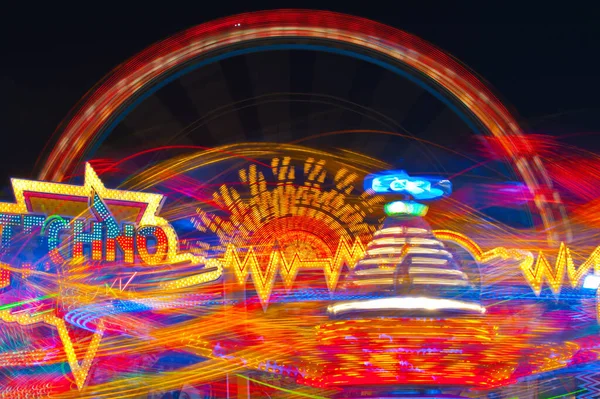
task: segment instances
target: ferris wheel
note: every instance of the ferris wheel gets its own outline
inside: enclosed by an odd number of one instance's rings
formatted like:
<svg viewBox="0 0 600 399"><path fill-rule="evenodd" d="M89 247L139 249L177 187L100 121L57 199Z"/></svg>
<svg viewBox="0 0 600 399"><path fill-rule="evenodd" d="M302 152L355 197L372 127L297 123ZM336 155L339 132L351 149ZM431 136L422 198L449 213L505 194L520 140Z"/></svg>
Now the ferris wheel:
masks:
<svg viewBox="0 0 600 399"><path fill-rule="evenodd" d="M46 161L38 170L41 179L62 181L69 178L88 159L105 155L115 156L115 149L126 148L131 152L160 147L195 146L199 149L234 143L257 142L295 143L320 148L342 147L384 160L393 165L457 176L466 169L485 180L501 178L523 182L530 200L521 227L532 227L537 219L551 246L571 239L568 217L542 163L514 117L479 78L452 57L416 36L385 25L358 17L328 12L300 10L277 10L238 15L217 20L184 31L150 47L119 66L85 96L56 132L53 146L48 148ZM474 134L493 139L499 164L481 167L466 139Z"/></svg>

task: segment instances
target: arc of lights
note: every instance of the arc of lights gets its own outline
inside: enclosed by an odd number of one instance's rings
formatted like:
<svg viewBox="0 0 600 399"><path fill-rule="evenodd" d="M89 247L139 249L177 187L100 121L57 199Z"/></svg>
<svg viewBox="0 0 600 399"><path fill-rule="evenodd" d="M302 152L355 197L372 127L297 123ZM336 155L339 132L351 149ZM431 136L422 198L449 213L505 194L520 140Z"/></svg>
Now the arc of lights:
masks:
<svg viewBox="0 0 600 399"><path fill-rule="evenodd" d="M165 196L158 194L119 190L106 188L90 165L86 163L84 186L16 179L11 180L16 203L0 203L0 228L3 248L9 245L16 227L21 227L26 234L32 234L35 226L48 236L48 257L54 263L68 268L83 261L83 244L90 245L92 260L115 261L116 247L120 247L125 263L134 263L134 236L139 258L146 265L188 263L208 266L201 272L190 279L172 280L160 288L167 290L181 287L180 280L186 281L187 285L204 283L218 279L222 273L221 263L217 260L209 260L191 253L179 252L177 234L167 220L157 216ZM96 330L81 362L77 358L64 319L55 315L53 311L34 314L24 312L14 313L7 304L0 312L0 321L28 326L42 323L54 326L57 330L77 386L81 390L84 386L92 363L104 332L103 320L99 319ZM72 230L72 259L65 259L60 252L59 230ZM28 268L16 268L0 262L0 289L10 285L10 272L17 272L27 275L31 272ZM110 209L129 216L136 222L137 230L133 224L123 224L121 230ZM146 246L146 238L152 234L156 238L155 253L150 253ZM96 218L89 223L89 232L84 232L82 217ZM102 230L106 231L106 249L102 242ZM72 220L61 217L72 216ZM51 215L56 212L62 216Z"/></svg>

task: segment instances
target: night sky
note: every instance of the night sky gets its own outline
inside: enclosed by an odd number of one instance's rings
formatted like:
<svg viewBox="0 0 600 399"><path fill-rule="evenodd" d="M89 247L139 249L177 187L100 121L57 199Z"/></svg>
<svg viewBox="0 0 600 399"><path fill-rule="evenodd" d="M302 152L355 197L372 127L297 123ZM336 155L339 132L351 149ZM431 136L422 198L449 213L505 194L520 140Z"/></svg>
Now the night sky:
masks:
<svg viewBox="0 0 600 399"><path fill-rule="evenodd" d="M219 7L215 2L209 6L172 2L157 3L160 7L111 6L99 1L88 9L53 5L42 8L29 4L20 7L4 6L1 29L0 97L2 114L0 155L2 159L0 186L8 186L10 176L31 178L35 161L57 126L79 99L106 74L119 64L151 44L189 27L220 17L247 11L286 7L285 3L248 2ZM600 79L599 56L600 25L595 21L564 22L560 9L550 15L543 15L533 6L529 9L501 9L462 7L440 8L404 3L395 10L380 6L368 8L362 2L353 7L333 4L302 2L300 7L325 9L353 14L380 21L420 36L455 56L483 77L514 110L527 131L558 136L577 133L569 142L595 150L599 150L600 114Z"/></svg>

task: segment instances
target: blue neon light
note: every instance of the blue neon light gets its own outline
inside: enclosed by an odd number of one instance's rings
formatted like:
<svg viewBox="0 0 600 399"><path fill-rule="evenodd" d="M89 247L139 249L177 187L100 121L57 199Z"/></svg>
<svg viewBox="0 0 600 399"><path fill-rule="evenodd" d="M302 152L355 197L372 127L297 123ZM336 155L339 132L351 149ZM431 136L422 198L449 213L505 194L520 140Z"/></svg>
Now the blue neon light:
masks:
<svg viewBox="0 0 600 399"><path fill-rule="evenodd" d="M403 170L392 170L368 175L365 179L364 188L380 194L393 194L408 195L417 200L431 200L441 198L450 195L452 191L452 184L448 180L431 177L411 177Z"/></svg>

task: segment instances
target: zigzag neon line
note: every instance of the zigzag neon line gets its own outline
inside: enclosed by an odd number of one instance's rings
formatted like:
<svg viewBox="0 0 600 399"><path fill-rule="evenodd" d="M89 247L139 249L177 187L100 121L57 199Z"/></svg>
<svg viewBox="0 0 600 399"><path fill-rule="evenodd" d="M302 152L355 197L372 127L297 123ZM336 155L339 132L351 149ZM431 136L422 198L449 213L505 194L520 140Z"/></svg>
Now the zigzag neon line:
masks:
<svg viewBox="0 0 600 399"><path fill-rule="evenodd" d="M247 277L251 275L256 291L263 305L267 304L272 291L274 282L277 274L281 276L287 290L291 289L293 284L300 269L323 269L328 289L332 292L335 290L343 266L347 265L349 269L353 269L356 264L365 254L365 247L358 239L351 247L346 239L341 237L334 258L314 259L306 260L301 258L299 253L295 253L290 261L280 250L272 250L266 268L261 268L254 249L250 247L242 261L238 255L237 249L232 245L228 246L223 261L225 267L233 269L239 284L245 284ZM453 242L461 246L471 253L479 263L484 263L497 259L514 259L518 264L526 280L536 295L540 295L544 279L547 281L553 293L557 295L560 291L564 282L565 271L573 288L577 286L588 272L593 268L595 274L600 275L600 247L596 248L586 261L576 269L568 247L562 243L553 269L543 253L539 252L537 259L530 251L517 249L510 249L499 247L486 251L482 250L475 242L463 234L446 230L434 230L434 234L438 239Z"/></svg>
<svg viewBox="0 0 600 399"><path fill-rule="evenodd" d="M580 381L580 385L582 389L576 392L581 392L586 391L585 393L581 393L577 398L584 399L592 399L597 398L600 391L600 373L596 372L590 372L586 373L579 373L576 378ZM568 394L574 394L575 392L571 392Z"/></svg>
<svg viewBox="0 0 600 399"><path fill-rule="evenodd" d="M555 263L554 268L551 267L549 262L542 251L540 251L534 268L522 268L524 274L536 294L540 295L544 277L548 282L552 291L555 295L559 294L563 284L565 272L566 272L572 288L576 288L587 273L592 269L596 275L600 275L600 247L597 247L587 259L577 268L575 266L571 256L569 248L562 242Z"/></svg>
<svg viewBox="0 0 600 399"><path fill-rule="evenodd" d="M263 273L253 248L249 249L242 261L238 255L237 249L232 245L228 246L224 258L225 267L232 268L239 283L244 285L250 273L254 284L255 288L263 306L267 304L272 291L277 272L281 275L286 289L291 289L299 270L304 269L323 269L328 289L333 292L337 285L342 268L346 264L351 270L365 254L365 248L360 240L356 240L351 246L343 236L339 242L334 258L304 260L300 258L299 252L295 253L290 262L284 255L281 250L275 250L271 252L265 272Z"/></svg>
<svg viewBox="0 0 600 399"><path fill-rule="evenodd" d="M286 289L290 290L300 269L323 269L328 288L332 293L336 288L343 265L347 265L349 269L353 269L357 262L364 256L366 251L364 245L357 239L351 247L343 236L339 243L334 258L303 260L298 253L294 254L290 262L280 250L272 251L264 273L260 266L253 248L249 248L244 259L240 260L235 247L231 245L227 247L224 262L225 267L233 269L239 284L244 284L251 273L255 288L263 306L267 304L272 291L277 272L281 275ZM434 234L438 239L454 242L463 247L473 255L478 262L484 263L496 259L515 259L523 270L529 269L535 260L531 252L516 249L496 248L489 251L484 251L473 241L465 235L451 231L443 230L435 230ZM403 253L409 247L405 247Z"/></svg>
<svg viewBox="0 0 600 399"><path fill-rule="evenodd" d="M540 295L544 279L548 282L551 290L555 295L559 294L564 283L565 271L572 288L576 288L587 273L593 268L595 275L600 275L600 246L596 248L588 258L576 269L569 249L565 243L561 243L554 267L552 267L543 252L539 251L537 258L534 263L534 255L529 251L499 247L485 252L473 241L464 235L451 231L439 230L434 232L437 238L454 242L466 249L475 257L477 261L483 263L498 258L505 259L512 258L518 261L522 273L536 295Z"/></svg>

